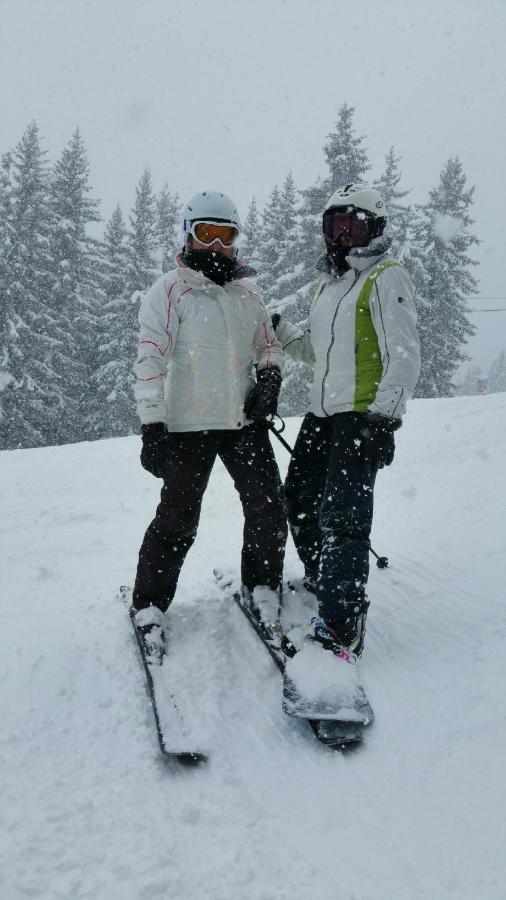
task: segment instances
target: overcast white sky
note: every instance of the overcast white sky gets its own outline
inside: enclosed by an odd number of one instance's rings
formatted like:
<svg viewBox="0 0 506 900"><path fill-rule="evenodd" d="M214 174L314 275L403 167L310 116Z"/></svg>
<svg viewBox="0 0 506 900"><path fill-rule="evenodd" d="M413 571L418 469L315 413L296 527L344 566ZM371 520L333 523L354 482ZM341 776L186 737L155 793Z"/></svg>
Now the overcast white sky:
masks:
<svg viewBox="0 0 506 900"><path fill-rule="evenodd" d="M0 0L0 153L14 147L30 119L37 119L50 156L54 161L78 124L89 152L92 185L107 219L118 200L126 214L133 201L135 185L145 165L150 165L156 189L165 182L183 198L204 187L220 187L235 198L245 216L252 194L263 204L273 186L292 169L298 188L306 187L325 169L322 147L344 101L356 107L355 121L358 132L365 135L374 177L382 170L385 153L392 144L403 158L404 188L411 188L414 200L423 200L450 156L460 155L469 184L476 184L476 232L483 242L478 252L480 289L484 297L506 297L503 274L505 245L506 51L506 0L283 0L34 0ZM506 344L506 312L473 316L479 331L468 350L484 368ZM505 299L472 301L475 307L506 307Z"/></svg>

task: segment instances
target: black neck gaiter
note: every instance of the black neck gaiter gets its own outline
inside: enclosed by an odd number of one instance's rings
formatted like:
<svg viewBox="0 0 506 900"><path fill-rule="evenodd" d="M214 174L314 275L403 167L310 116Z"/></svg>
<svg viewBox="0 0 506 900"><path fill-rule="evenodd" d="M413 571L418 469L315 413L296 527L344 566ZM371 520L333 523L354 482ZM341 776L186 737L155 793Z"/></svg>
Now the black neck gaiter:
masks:
<svg viewBox="0 0 506 900"><path fill-rule="evenodd" d="M242 267L236 257L227 257L215 251L185 249L182 255L182 259L188 267L200 272L215 283L221 286L237 278Z"/></svg>
<svg viewBox="0 0 506 900"><path fill-rule="evenodd" d="M350 267L345 258L349 253L349 248L344 248L339 245L335 245L327 244L327 258L331 269L336 275L340 276L344 274Z"/></svg>

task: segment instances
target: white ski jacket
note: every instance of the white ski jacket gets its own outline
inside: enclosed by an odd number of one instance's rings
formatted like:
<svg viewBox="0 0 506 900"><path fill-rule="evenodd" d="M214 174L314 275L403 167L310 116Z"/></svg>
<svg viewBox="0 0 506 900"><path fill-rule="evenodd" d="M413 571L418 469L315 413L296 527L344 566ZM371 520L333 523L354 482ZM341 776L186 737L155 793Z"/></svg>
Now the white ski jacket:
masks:
<svg viewBox="0 0 506 900"><path fill-rule="evenodd" d="M386 253L372 257L350 256L346 258L352 268L340 277L323 273L315 291L308 321L304 326L295 326L281 320L276 332L284 350L294 359L305 362L314 368L310 412L320 417L351 411L368 411L400 420L405 411L407 400L413 393L420 372L420 355L413 286L408 272Z"/></svg>
<svg viewBox="0 0 506 900"><path fill-rule="evenodd" d="M138 354L135 366L136 383L134 389L138 413L142 424L164 422L172 432L224 429L240 429L247 423L243 408L245 399L254 383L251 372L255 364L261 369L272 364L282 370L283 355L261 296L254 283L245 276L220 287L202 274L186 267L179 256L177 268L159 278L143 297L139 313L140 333Z"/></svg>

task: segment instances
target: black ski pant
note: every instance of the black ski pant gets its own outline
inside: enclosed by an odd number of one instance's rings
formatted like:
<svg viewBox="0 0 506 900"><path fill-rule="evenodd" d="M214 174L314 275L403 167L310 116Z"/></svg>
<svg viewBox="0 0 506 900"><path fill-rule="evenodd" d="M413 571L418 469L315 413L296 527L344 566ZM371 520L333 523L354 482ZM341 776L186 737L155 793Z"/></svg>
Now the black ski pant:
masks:
<svg viewBox="0 0 506 900"><path fill-rule="evenodd" d="M296 442L285 485L290 527L298 553L304 565L306 574L316 579L320 615L330 621L338 621L348 615L344 604L364 598L369 572L370 533L373 519L373 493L377 470L364 465L360 453L360 429L363 425L363 416L351 412L338 414L324 419L308 414L305 418Z"/></svg>
<svg viewBox="0 0 506 900"><path fill-rule="evenodd" d="M330 418L319 418L308 412L304 419L295 443L285 482L285 493L290 529L297 552L304 566L306 576L316 582L321 551L322 535L319 522L319 513L327 477L329 450L332 433L332 423Z"/></svg>
<svg viewBox="0 0 506 900"><path fill-rule="evenodd" d="M153 604L165 611L173 599L183 562L196 537L202 501L216 457L219 456L233 480L240 497L244 514L244 525L241 570L242 581L251 590L260 585L277 589L281 583L287 529L281 481L265 422L245 426L241 431L222 430L170 433L170 473L165 477L155 517L147 529L140 551L132 604L137 610Z"/></svg>

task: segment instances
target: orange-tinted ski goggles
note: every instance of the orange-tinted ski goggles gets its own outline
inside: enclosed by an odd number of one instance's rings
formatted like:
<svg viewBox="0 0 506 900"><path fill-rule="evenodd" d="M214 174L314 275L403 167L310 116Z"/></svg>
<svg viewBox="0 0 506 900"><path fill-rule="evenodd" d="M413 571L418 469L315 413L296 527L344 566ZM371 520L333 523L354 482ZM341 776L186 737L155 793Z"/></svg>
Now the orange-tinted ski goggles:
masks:
<svg viewBox="0 0 506 900"><path fill-rule="evenodd" d="M202 220L192 222L189 232L196 240L205 245L210 245L217 241L225 248L233 246L239 235L239 230L235 225Z"/></svg>

